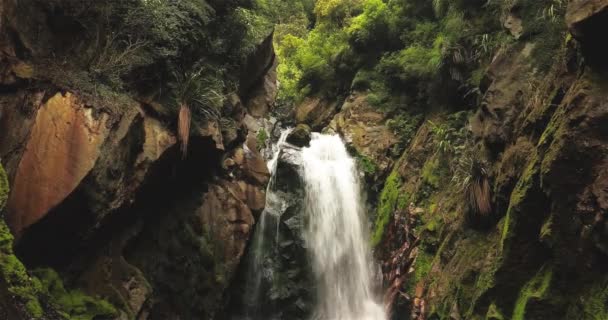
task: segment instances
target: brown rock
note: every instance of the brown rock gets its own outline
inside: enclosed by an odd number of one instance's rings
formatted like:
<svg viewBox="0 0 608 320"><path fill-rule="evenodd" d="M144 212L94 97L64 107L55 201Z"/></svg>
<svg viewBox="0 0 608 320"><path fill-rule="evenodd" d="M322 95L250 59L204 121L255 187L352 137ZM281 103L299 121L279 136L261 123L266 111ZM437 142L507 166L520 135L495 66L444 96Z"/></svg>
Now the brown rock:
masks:
<svg viewBox="0 0 608 320"><path fill-rule="evenodd" d="M245 178L249 179L253 183L257 185L264 186L268 183L270 176L267 166L265 161L257 150L257 140L253 134L254 133L250 133L247 140L246 146L243 150L244 160L241 168L243 172Z"/></svg>
<svg viewBox="0 0 608 320"><path fill-rule="evenodd" d="M24 153L19 164L15 177L13 187L9 202L9 212L8 221L14 233L19 234L21 230L42 218L50 209L57 205L70 194L93 167L99 155L101 146L109 134L107 114L94 115L93 110L82 105L75 96L69 93L63 95L58 93L43 105L37 115Z"/></svg>
<svg viewBox="0 0 608 320"><path fill-rule="evenodd" d="M173 134L156 119L149 117L144 117L144 126L145 138L142 152L140 153L136 162L136 166L140 167L144 162L149 163L158 160L167 150L167 149L176 144L177 140Z"/></svg>
<svg viewBox="0 0 608 320"><path fill-rule="evenodd" d="M387 153L397 142L397 138L392 131L385 125L386 121L386 115L375 109L368 104L366 95L355 93L349 97L343 106L341 111L335 116L329 126L330 129L342 135L349 144L356 149L358 153L374 161L374 162L382 172L390 167L392 163Z"/></svg>
<svg viewBox="0 0 608 320"><path fill-rule="evenodd" d="M573 0L569 2L566 14L566 22L573 35L577 37L583 36L583 31L580 27L584 22L595 16L608 10L608 0Z"/></svg>
<svg viewBox="0 0 608 320"><path fill-rule="evenodd" d="M222 243L223 252L216 255L217 261L223 261L225 269L233 273L235 270L243 254L250 235L250 228L254 222L254 218L252 213L248 206L240 199L238 195L241 191L237 184L232 183L225 181L220 181L218 184L210 185L209 190L203 197L203 204L197 211L198 218L205 233L210 235L211 239L216 243Z"/></svg>
<svg viewBox="0 0 608 320"><path fill-rule="evenodd" d="M293 145L300 147L306 147L310 145L311 137L311 130L309 126L305 124L300 124L291 132L290 132L286 139L287 142Z"/></svg>
<svg viewBox="0 0 608 320"><path fill-rule="evenodd" d="M271 109L278 93L277 78L277 74L276 70L278 62L275 58L274 64L257 86L253 89L249 99L248 99L246 104L248 112L252 117L259 118L265 116Z"/></svg>
<svg viewBox="0 0 608 320"><path fill-rule="evenodd" d="M336 102L327 101L320 98L307 98L295 108L295 118L298 123L303 123L307 124L312 128L316 130L321 129L328 123L337 111L338 106Z"/></svg>

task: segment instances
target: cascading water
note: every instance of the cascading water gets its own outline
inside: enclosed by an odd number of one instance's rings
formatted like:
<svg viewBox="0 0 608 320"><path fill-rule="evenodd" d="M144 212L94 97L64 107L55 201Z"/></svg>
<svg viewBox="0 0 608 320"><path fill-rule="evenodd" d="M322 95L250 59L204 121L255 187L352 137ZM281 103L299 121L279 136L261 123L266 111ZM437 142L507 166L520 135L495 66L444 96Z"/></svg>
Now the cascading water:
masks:
<svg viewBox="0 0 608 320"><path fill-rule="evenodd" d="M313 134L310 147L299 148L286 143L289 130L283 132L277 144L273 146L274 156L269 162L269 168L272 175L267 193L266 207L256 227L248 255L247 270L243 295L243 310L237 312L231 319L240 320L386 320L386 316L373 291L374 266L369 247L367 221L364 213L355 161L349 156L341 139L336 135Z"/></svg>
<svg viewBox="0 0 608 320"><path fill-rule="evenodd" d="M376 301L372 286L374 271L369 246L367 227L364 215L357 172L354 160L349 156L341 139L336 135L313 134L311 146L302 150L303 174L306 191L305 209L308 221L306 239L309 249L317 287L317 303L313 318L327 320L385 320L386 316L381 305Z"/></svg>
<svg viewBox="0 0 608 320"><path fill-rule="evenodd" d="M272 267L266 266L269 261L266 257L270 254L274 253L275 246L278 239L270 235L278 229L279 223L279 214L276 209L282 207L282 199L274 191L273 187L276 180L275 172L280 151L291 129L287 129L282 131L279 139L276 144L271 146L273 157L269 160L267 165L271 176L267 190L265 209L260 216L257 228L252 241L252 257L249 262L247 282L245 290L246 304L247 309L246 314L247 319L257 320L259 316L262 290L261 286L264 278L272 278Z"/></svg>

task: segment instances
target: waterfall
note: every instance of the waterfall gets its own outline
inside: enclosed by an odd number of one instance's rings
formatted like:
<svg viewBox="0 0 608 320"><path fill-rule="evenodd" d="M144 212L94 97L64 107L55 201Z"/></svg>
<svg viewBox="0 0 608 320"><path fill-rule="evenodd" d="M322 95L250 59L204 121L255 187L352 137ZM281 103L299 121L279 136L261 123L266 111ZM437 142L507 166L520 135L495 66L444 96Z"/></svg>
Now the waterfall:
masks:
<svg viewBox="0 0 608 320"><path fill-rule="evenodd" d="M234 312L233 320L386 320L386 316L373 291L374 265L369 246L368 227L355 162L349 155L340 137L336 135L313 134L310 147L298 148L285 142L290 130L285 130L273 148L273 157L268 164L272 176L267 190L266 207L258 221L248 253L245 285L242 292L243 310Z"/></svg>
<svg viewBox="0 0 608 320"><path fill-rule="evenodd" d="M282 147L292 129L287 129L282 131L277 143L271 146L273 156L267 164L271 177L267 188L265 209L261 214L256 230L253 236L251 252L252 258L249 262L247 281L245 288L246 306L246 315L247 319L258 320L262 302L262 283L264 278L272 278L272 268L266 265L270 261L265 257L275 253L275 248L278 241L277 237L272 235L278 229L280 219L279 214L276 209L282 207L282 198L276 194L273 187L276 180L275 172L279 155Z"/></svg>
<svg viewBox="0 0 608 320"><path fill-rule="evenodd" d="M323 135L314 133L312 137L311 146L302 150L303 176L306 190L305 211L308 222L305 236L309 250L317 288L316 306L313 318L321 320L385 320L386 316L382 307L375 298L372 286L374 271L368 238L368 228L364 213L355 161L350 157L340 137L336 135Z"/></svg>

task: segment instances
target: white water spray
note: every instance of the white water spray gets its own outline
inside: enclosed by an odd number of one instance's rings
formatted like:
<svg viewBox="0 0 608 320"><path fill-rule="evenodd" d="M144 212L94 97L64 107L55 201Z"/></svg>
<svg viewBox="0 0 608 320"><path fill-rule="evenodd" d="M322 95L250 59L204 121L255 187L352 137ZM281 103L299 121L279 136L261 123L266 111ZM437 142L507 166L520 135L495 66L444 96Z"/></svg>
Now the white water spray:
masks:
<svg viewBox="0 0 608 320"><path fill-rule="evenodd" d="M308 223L306 238L310 253L317 286L317 305L312 319L319 320L385 320L386 316L382 306L377 300L372 287L374 272L373 261L370 253L366 220L364 215L359 183L354 160L349 156L343 143L339 136L329 135L313 134L311 146L302 150L303 172L306 189L306 202L305 207Z"/></svg>

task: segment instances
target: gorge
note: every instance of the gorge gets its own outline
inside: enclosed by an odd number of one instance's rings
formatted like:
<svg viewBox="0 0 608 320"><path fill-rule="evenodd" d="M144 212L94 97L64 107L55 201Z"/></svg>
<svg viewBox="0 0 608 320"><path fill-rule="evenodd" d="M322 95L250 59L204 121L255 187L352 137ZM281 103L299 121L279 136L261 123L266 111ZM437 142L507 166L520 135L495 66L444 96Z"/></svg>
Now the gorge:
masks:
<svg viewBox="0 0 608 320"><path fill-rule="evenodd" d="M608 29L608 0L39 0L0 0L0 320L439 320L608 319L608 51L604 31Z"/></svg>

